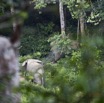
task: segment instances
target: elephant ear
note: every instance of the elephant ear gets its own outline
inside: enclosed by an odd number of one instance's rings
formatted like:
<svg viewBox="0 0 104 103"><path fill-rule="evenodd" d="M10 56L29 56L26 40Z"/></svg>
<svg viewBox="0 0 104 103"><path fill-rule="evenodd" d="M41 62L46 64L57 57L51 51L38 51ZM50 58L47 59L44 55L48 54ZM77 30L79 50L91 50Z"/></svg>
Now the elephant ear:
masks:
<svg viewBox="0 0 104 103"><path fill-rule="evenodd" d="M22 67L25 67L26 68L28 63L27 60L22 63Z"/></svg>

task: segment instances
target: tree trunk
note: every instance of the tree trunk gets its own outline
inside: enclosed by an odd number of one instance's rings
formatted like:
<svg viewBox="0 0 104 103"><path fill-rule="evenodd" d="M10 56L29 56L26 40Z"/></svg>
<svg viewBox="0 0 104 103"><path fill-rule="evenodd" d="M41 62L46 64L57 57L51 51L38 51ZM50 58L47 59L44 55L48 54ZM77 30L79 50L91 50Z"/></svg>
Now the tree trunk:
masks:
<svg viewBox="0 0 104 103"><path fill-rule="evenodd" d="M64 33L65 35L65 20L64 15L63 4L61 0L59 0L59 7L60 19L61 32L62 35ZM64 37L64 36L63 35L63 37Z"/></svg>
<svg viewBox="0 0 104 103"><path fill-rule="evenodd" d="M77 42L79 40L80 28L80 21L78 17L77 29Z"/></svg>
<svg viewBox="0 0 104 103"><path fill-rule="evenodd" d="M12 19L14 19L13 24L13 31L15 31L17 23L16 22L15 18ZM14 8L13 4L10 9L11 11L12 16L13 15L15 11Z"/></svg>
<svg viewBox="0 0 104 103"><path fill-rule="evenodd" d="M65 19L64 15L63 2L60 0L59 1L59 8L60 20L61 34L62 38L65 38ZM54 55L54 61L52 62L57 62L62 56L63 54L57 45L57 48L53 49L52 51Z"/></svg>
<svg viewBox="0 0 104 103"><path fill-rule="evenodd" d="M84 13L82 11L80 14L80 19L79 17L80 21L80 30L81 36L82 38L85 34L85 24L84 17Z"/></svg>

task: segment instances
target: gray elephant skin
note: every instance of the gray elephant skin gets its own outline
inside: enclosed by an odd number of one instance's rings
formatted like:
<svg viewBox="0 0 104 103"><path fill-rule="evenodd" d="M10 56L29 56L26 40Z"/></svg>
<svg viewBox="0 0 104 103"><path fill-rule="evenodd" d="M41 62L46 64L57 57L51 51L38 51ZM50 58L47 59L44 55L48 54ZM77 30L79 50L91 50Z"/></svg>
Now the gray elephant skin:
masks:
<svg viewBox="0 0 104 103"><path fill-rule="evenodd" d="M34 74L34 77L33 82L37 84L44 85L44 78L43 80L44 70L42 61L35 59L29 59L27 60L22 63L22 67L28 72L30 72Z"/></svg>

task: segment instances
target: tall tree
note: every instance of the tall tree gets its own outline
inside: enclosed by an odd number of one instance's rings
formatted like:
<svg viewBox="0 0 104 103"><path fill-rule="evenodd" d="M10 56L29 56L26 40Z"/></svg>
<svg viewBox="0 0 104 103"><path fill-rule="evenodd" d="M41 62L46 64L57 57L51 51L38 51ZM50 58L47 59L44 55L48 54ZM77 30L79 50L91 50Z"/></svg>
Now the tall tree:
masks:
<svg viewBox="0 0 104 103"><path fill-rule="evenodd" d="M47 4L52 3L59 2L59 8L60 20L61 34L63 34L64 33L65 35L65 20L64 13L63 4L62 0L57 1L59 0L53 0L47 1L49 0L33 0L33 1L35 4L35 9L39 9L47 6Z"/></svg>
<svg viewBox="0 0 104 103"><path fill-rule="evenodd" d="M50 2L47 1L49 0L33 0L33 1L35 4L35 8L41 9L39 8L44 7L48 4L54 2L58 2L59 4L59 12L60 16L59 14L60 18L60 26L61 36L60 34L61 38L65 38L65 22L64 11L63 4L62 0L50 0ZM55 58L54 62L55 62L62 56L62 52L59 47L58 44L58 43L55 45L51 45L50 43L51 47L51 51L52 51L54 55L54 60ZM59 41L58 40L58 42L59 42Z"/></svg>
<svg viewBox="0 0 104 103"><path fill-rule="evenodd" d="M63 0L64 4L67 5L68 8L73 18L76 18L78 21L77 34L77 40L79 37L79 35L80 33L82 38L85 34L85 26L86 20L85 22L86 13L86 9L90 8L89 7L89 4L84 0L69 0L71 1L67 0Z"/></svg>
<svg viewBox="0 0 104 103"><path fill-rule="evenodd" d="M86 24L85 20L86 14L86 10L89 6L89 4L84 0L79 0L78 5L79 5L78 8L80 12L79 13L80 28L80 32L82 38L85 34L85 22Z"/></svg>
<svg viewBox="0 0 104 103"><path fill-rule="evenodd" d="M12 16L15 12L13 2L10 9ZM15 31L16 27L16 21L14 17L13 24L13 31Z"/></svg>
<svg viewBox="0 0 104 103"><path fill-rule="evenodd" d="M64 33L65 35L65 19L64 15L63 2L60 0L59 1L59 7L60 19L61 32L62 35ZM64 35L63 36L64 38Z"/></svg>

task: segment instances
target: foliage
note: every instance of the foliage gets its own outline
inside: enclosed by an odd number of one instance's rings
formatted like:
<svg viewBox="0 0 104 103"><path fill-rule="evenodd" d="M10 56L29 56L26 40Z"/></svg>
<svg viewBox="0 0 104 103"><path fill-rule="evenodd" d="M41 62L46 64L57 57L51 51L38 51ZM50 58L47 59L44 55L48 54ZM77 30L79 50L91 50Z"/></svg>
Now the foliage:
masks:
<svg viewBox="0 0 104 103"><path fill-rule="evenodd" d="M35 3L35 7L33 8L38 9L39 9L43 8L47 6L47 4L51 3L55 4L56 2L56 0L32 0L33 3Z"/></svg>
<svg viewBox="0 0 104 103"><path fill-rule="evenodd" d="M69 101L69 97L70 93L69 93L71 89L69 89L70 85L74 85L74 84L76 80L77 79L75 75L77 75L73 69L68 69L69 66L68 65L66 69L63 65L63 61L59 62L61 63L54 65L56 64L47 64L44 68L46 69L45 74L45 79L46 77L45 84L45 88L38 85L34 85L34 84L28 81L27 83L25 80L24 84L22 81L22 87L20 87L22 95L22 103L29 103L34 101L34 103L60 103L58 102L67 103Z"/></svg>
<svg viewBox="0 0 104 103"><path fill-rule="evenodd" d="M35 4L35 9L39 9L47 6L46 5L46 4L44 0L33 0L33 1Z"/></svg>
<svg viewBox="0 0 104 103"><path fill-rule="evenodd" d="M89 38L85 37L81 42L80 46L81 46L77 51L73 51L72 48L72 44L73 40L69 39L69 37L63 34L63 35L58 33L54 33L54 36L50 37L50 35L53 34L53 23L49 23L48 25L46 24L37 24L35 28L31 28L27 27L23 30L24 35L22 35L21 39L20 56L20 63L21 63L25 60L31 58L37 58L39 59L47 54L48 51L50 50L49 43L51 43L52 49L57 49L58 47L60 51L65 53L66 54L72 53L71 54L70 58L68 56L63 59L62 59L55 64L49 63L45 64L44 66L45 72L44 77L45 75L45 87L40 86L35 84L30 81L31 78L32 80L32 75L30 74L29 73L26 77L24 73L22 76L26 79L22 82L21 82L19 91L20 91L22 95L21 102L24 103L103 103L104 101L104 62L101 58L101 53L104 52L100 49L103 44L103 40L102 39L97 37ZM65 4L67 4L74 18L78 18L78 16L80 12L80 10L84 10L84 11L88 10L89 6L89 4L85 1L81 2L81 0L63 0ZM99 10L98 8L98 4L96 9L92 14L91 12L92 16L90 19L94 19L95 22L97 17L99 22L99 18L100 16L100 19L103 14L102 3L103 5L103 0L100 0L102 4L101 3L101 7ZM39 9L46 6L42 0L41 1L40 3L42 4L36 4L38 9ZM36 1L40 1L40 0L34 0L34 2ZM95 4L92 4L95 6L96 2ZM48 39L49 36L50 38Z"/></svg>
<svg viewBox="0 0 104 103"><path fill-rule="evenodd" d="M19 58L19 62L22 63L26 60L29 59L40 59L42 54L40 53L42 52L36 52L34 53L29 55L21 56Z"/></svg>
<svg viewBox="0 0 104 103"><path fill-rule="evenodd" d="M90 16L88 18L87 22L93 23L95 25L99 24L103 19L104 21L104 9L103 11L104 5L104 1L103 0L97 1L99 0L92 2L91 3L91 8L90 12L91 12Z"/></svg>
<svg viewBox="0 0 104 103"><path fill-rule="evenodd" d="M48 41L49 43L50 41L51 49L52 51L56 50L67 55L71 53L73 52L71 51L78 49L78 42L74 40L71 40L67 35L63 33L64 34L60 34L56 32L57 33L53 33L55 34L49 38Z"/></svg>
<svg viewBox="0 0 104 103"><path fill-rule="evenodd" d="M81 103L85 101L87 102L98 103L102 100L103 100L102 95L102 93L98 92L102 89L99 87L103 85L102 81L103 83L102 79L104 78L102 73L100 72L102 72L104 68L103 69L100 63L100 60L99 55L100 51L98 49L99 46L102 45L103 42L101 42L102 40L98 38L96 39L97 41L92 40L94 39L87 39L86 37L86 41L84 38L84 42L82 46L81 53L81 60L82 66L80 68L80 75L77 82L76 89L83 92L84 93L82 97L82 99L81 97L79 101L81 102Z"/></svg>
<svg viewBox="0 0 104 103"><path fill-rule="evenodd" d="M71 1L67 0L61 0L63 1L65 5L67 5L68 8L73 18L79 18L80 16L80 14L82 11L85 18L88 23L91 23L95 25L99 24L103 19L104 21L104 9L103 11L104 5L104 1L102 0L97 1L99 0L92 1L94 0L89 1L85 0L69 0Z"/></svg>
<svg viewBox="0 0 104 103"><path fill-rule="evenodd" d="M48 23L50 24L37 24L35 28L29 27L25 27L23 30L23 34L25 34L21 36L21 42L20 51L20 55L24 55L33 54L35 51L35 53L40 52L41 54L41 56L45 56L50 49L49 44L47 41L48 37L52 34L54 25L53 23Z"/></svg>
<svg viewBox="0 0 104 103"><path fill-rule="evenodd" d="M70 38L63 33L64 34L60 34L56 32L55 34L54 32L54 35L48 39L48 42L50 42L52 52L53 51L59 49L57 50L63 53L68 54L72 52L72 50L77 49L77 45L75 49L73 45L74 41L75 40L68 39Z"/></svg>
<svg viewBox="0 0 104 103"><path fill-rule="evenodd" d="M34 83L26 82L22 83L22 87L20 91L22 92L22 103L32 103L30 102L39 103L71 103L103 103L104 101L104 97L103 99L104 93L103 95L104 85L104 65L101 60L100 55L101 51L99 48L103 43L102 39L101 39L97 37L94 41L91 37L90 39L86 37L87 38L83 40L81 44L81 48L77 51L73 51L72 54L72 55L69 59L69 57L62 59L56 64L49 63L44 66L45 70L45 87L42 87L38 85L32 84Z"/></svg>
<svg viewBox="0 0 104 103"><path fill-rule="evenodd" d="M67 7L69 10L73 18L79 18L81 12L86 12L86 11L89 7L88 1L87 3L86 0L69 0L71 1L67 0L61 0L63 1L66 6L67 4Z"/></svg>

